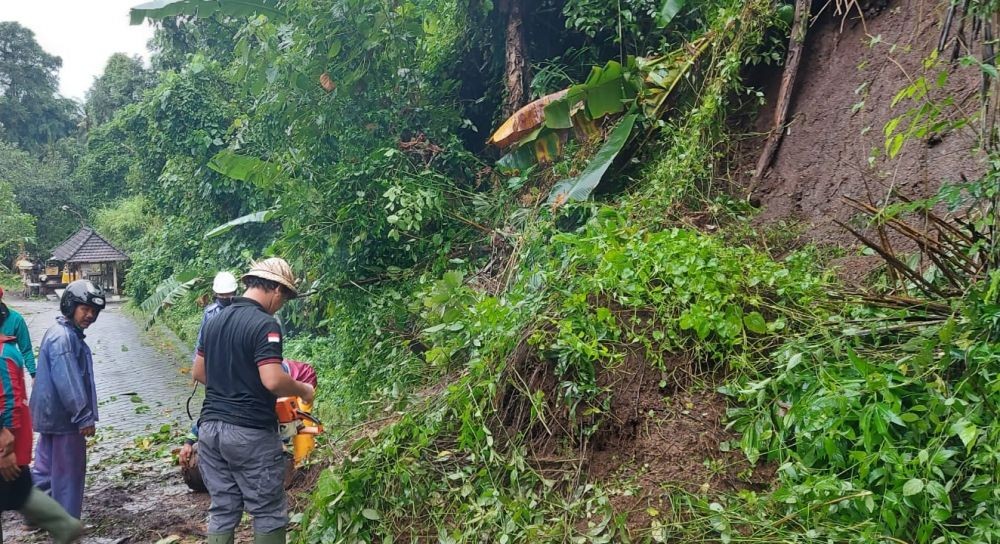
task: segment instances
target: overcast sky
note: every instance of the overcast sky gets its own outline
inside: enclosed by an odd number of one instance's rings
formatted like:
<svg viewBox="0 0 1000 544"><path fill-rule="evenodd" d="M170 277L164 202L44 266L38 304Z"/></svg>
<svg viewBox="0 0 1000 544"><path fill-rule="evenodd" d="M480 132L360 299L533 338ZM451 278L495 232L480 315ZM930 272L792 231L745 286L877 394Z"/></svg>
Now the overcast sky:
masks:
<svg viewBox="0 0 1000 544"><path fill-rule="evenodd" d="M44 50L62 58L63 63L59 74L61 95L81 100L95 77L101 74L108 58L115 52L122 52L131 56L137 54L148 62L146 43L152 36L153 31L148 23L138 26L129 26L129 8L145 0L0 0L0 21L16 21L35 32L36 40Z"/></svg>

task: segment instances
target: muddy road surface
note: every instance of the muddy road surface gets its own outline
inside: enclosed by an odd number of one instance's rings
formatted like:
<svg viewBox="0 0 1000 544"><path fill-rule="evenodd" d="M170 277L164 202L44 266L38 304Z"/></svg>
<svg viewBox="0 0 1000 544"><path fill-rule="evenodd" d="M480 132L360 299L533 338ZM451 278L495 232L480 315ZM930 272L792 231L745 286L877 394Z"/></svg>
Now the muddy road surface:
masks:
<svg viewBox="0 0 1000 544"><path fill-rule="evenodd" d="M141 319L131 315L119 305L110 305L88 331L86 340L93 350L100 417L97 436L89 443L87 489L82 520L89 529L83 543L198 542L203 541L208 503L208 495L190 492L181 479L174 455L190 425L185 405L190 393L189 352L176 338L162 329L144 331ZM24 300L8 296L4 301L23 314L28 324L36 350L45 330L53 324L58 312L58 303L47 300ZM25 526L19 514L3 513L4 543L27 543L48 542L46 536ZM193 411L202 403L198 394L192 402Z"/></svg>

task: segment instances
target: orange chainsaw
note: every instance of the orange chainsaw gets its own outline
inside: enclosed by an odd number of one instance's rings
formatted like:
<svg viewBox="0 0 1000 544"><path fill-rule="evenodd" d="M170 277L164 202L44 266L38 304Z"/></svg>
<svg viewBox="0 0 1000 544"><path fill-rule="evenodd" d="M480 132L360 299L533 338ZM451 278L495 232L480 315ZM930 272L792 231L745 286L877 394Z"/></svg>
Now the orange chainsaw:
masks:
<svg viewBox="0 0 1000 544"><path fill-rule="evenodd" d="M283 397L277 399L275 408L279 425L279 433L283 439L290 439L296 465L307 456L314 446L314 437L322 433L324 429L321 421L310 413L308 405L303 405L297 397Z"/></svg>
<svg viewBox="0 0 1000 544"><path fill-rule="evenodd" d="M292 452L285 451L287 458L284 485L286 489L291 485L297 465L303 460L314 447L314 437L323 432L323 425L317 418L308 413L308 406L303 406L297 397L284 397L278 399L275 406L279 425L279 429L282 439L287 438ZM193 450L190 461L187 465L181 464L181 471L183 479L190 489L200 492L206 492L207 490L198 467L198 451Z"/></svg>

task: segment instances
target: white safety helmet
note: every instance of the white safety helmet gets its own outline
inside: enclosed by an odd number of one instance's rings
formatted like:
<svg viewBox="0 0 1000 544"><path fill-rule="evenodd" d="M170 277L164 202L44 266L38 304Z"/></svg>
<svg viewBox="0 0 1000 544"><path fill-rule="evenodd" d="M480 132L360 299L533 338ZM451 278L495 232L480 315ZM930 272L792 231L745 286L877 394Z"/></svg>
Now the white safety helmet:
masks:
<svg viewBox="0 0 1000 544"><path fill-rule="evenodd" d="M227 271L222 271L217 274L214 279L212 288L214 293L219 294L223 294L236 293L238 286L237 281L234 275Z"/></svg>

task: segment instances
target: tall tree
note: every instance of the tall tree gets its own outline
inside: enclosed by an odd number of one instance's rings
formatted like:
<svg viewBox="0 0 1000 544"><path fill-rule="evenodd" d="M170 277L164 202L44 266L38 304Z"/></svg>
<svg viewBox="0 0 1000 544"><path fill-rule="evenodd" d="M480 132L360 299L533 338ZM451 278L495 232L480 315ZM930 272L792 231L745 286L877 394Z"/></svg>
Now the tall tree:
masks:
<svg viewBox="0 0 1000 544"><path fill-rule="evenodd" d="M505 115L509 115L517 110L527 102L528 76L529 60L527 56L527 43L524 26L524 9L523 0L501 0L500 6L502 15L506 18L505 39L505 85L507 94L503 109Z"/></svg>
<svg viewBox="0 0 1000 544"><path fill-rule="evenodd" d="M59 154L51 153L41 160L6 142L0 141L0 184L5 185L10 189L9 196L13 203L0 206L0 215L23 212L32 218L30 230L19 215L8 222L8 234L22 232L17 235L19 244L26 238L34 238L25 244L25 249L43 257L48 257L48 252L80 226L80 221L72 212L62 209L65 205L77 213L87 213L80 200L80 193L71 181L66 161L60 159Z"/></svg>
<svg viewBox="0 0 1000 544"><path fill-rule="evenodd" d="M109 121L116 111L129 104L139 101L143 92L154 84L154 74L143 66L142 59L137 56L130 57L122 53L115 53L109 59L102 74L94 80L93 84L87 92L84 108L87 118L88 129Z"/></svg>
<svg viewBox="0 0 1000 544"><path fill-rule="evenodd" d="M179 70L186 66L191 56L197 53L208 59L227 63L231 60L236 41L235 37L242 26L241 21L220 15L207 17L175 16L155 21L156 29L149 45L153 52L151 60L152 68L157 71Z"/></svg>
<svg viewBox="0 0 1000 544"><path fill-rule="evenodd" d="M19 144L22 148L34 151L71 133L76 128L76 102L57 96L58 79L57 74L62 62L60 58L46 53L35 40L33 32L15 22L0 22L0 128L5 139Z"/></svg>
<svg viewBox="0 0 1000 544"><path fill-rule="evenodd" d="M0 260L6 264L10 264L11 259L17 252L33 242L35 235L35 227L34 218L30 215L21 211L10 184L0 178Z"/></svg>

